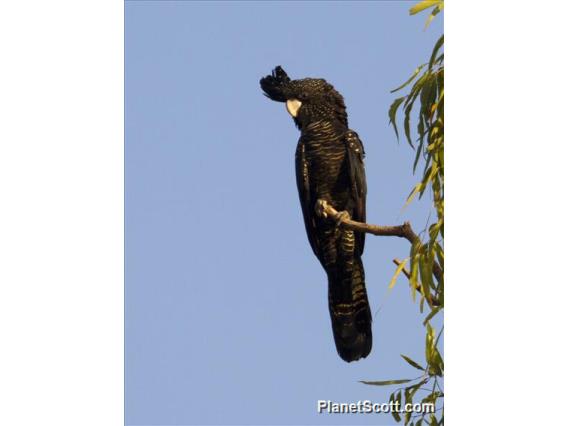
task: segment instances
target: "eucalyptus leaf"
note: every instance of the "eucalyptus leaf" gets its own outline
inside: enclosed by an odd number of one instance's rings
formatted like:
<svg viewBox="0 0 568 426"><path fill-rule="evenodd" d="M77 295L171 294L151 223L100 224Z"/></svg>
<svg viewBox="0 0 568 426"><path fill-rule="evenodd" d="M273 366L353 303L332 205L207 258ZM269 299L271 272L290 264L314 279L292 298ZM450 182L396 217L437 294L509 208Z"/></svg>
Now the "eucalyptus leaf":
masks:
<svg viewBox="0 0 568 426"><path fill-rule="evenodd" d="M418 67L415 70L409 79L403 83L403 84L396 88L391 90L390 93L393 93L400 90L405 87L413 81L422 69L426 64L423 64Z"/></svg>
<svg viewBox="0 0 568 426"><path fill-rule="evenodd" d="M396 123L396 114L398 109L401 104L405 99L405 97L402 97L395 99L391 105L388 113L390 122L393 126L397 139L398 141L399 139L399 135Z"/></svg>
<svg viewBox="0 0 568 426"><path fill-rule="evenodd" d="M425 371L425 369L416 362L406 356L401 354L401 357L408 363L415 368L419 369L420 370Z"/></svg>
<svg viewBox="0 0 568 426"><path fill-rule="evenodd" d="M440 307L436 307L427 315L423 322L423 325L425 325L440 311Z"/></svg>
<svg viewBox="0 0 568 426"><path fill-rule="evenodd" d="M404 259L398 266L389 284L388 288L391 289L393 288L396 283L398 276L399 276L408 260L409 259Z"/></svg>
<svg viewBox="0 0 568 426"><path fill-rule="evenodd" d="M410 379L399 379L401 380L396 380L376 381L360 381L360 383L363 383L369 385L381 386L385 386L397 384L402 384L407 383L413 381Z"/></svg>
<svg viewBox="0 0 568 426"><path fill-rule="evenodd" d="M395 402L398 402L398 405L399 409L402 405L401 396L402 395L400 390L396 395L395 400ZM396 410L396 406L395 409L391 413L397 422L400 422L401 418L399 414Z"/></svg>
<svg viewBox="0 0 568 426"><path fill-rule="evenodd" d="M417 149L416 150L415 159L413 165L413 174L416 170L416 168L420 158L421 154L423 154L423 152L422 150L424 142L424 138L422 136L420 139L420 143ZM422 117L420 122L421 124L422 122ZM420 133L420 128L419 131Z"/></svg>
<svg viewBox="0 0 568 426"><path fill-rule="evenodd" d="M435 60L436 56L439 50L442 46L444 43L444 35L442 35L438 40L435 45L433 49L429 63L429 68L430 70L435 62Z"/></svg>
<svg viewBox="0 0 568 426"><path fill-rule="evenodd" d="M418 13L429 8L437 5L443 1L441 0L423 0L409 9L410 16Z"/></svg>
<svg viewBox="0 0 568 426"><path fill-rule="evenodd" d="M425 30L427 29L434 18L438 13L442 10L439 5L437 6L436 6L428 17L425 26Z"/></svg>

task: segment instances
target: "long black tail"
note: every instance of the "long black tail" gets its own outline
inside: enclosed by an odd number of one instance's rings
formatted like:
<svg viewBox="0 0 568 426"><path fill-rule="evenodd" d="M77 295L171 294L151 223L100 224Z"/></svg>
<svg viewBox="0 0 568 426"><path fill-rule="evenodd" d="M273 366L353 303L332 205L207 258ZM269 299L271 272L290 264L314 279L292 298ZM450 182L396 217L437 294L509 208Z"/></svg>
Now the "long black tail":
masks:
<svg viewBox="0 0 568 426"><path fill-rule="evenodd" d="M336 267L328 269L328 300L334 338L337 350L341 358L348 362L358 360L365 357L370 353L372 346L372 337L371 326L372 318L365 286L364 268L360 257L352 257L350 261Z"/></svg>

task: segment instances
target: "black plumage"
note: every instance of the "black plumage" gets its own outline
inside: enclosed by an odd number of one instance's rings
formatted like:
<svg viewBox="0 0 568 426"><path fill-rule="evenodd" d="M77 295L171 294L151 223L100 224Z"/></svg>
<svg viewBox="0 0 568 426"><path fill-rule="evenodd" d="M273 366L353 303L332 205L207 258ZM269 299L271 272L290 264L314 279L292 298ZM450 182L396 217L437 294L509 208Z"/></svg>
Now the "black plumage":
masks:
<svg viewBox="0 0 568 426"><path fill-rule="evenodd" d="M260 84L266 96L275 101L287 103L287 107L301 133L296 150L296 177L299 196L309 243L328 276L328 300L334 338L337 350L342 359L349 362L365 357L370 353L372 345L371 314L366 291L364 270L361 258L364 248L365 234L343 229L316 214L316 204L318 200L328 201L336 210L346 212L355 220L364 222L366 218L366 182L363 159L364 155L363 145L356 132L349 129L345 104L342 96L326 80L309 78L292 81L279 65L271 74L261 79Z"/></svg>

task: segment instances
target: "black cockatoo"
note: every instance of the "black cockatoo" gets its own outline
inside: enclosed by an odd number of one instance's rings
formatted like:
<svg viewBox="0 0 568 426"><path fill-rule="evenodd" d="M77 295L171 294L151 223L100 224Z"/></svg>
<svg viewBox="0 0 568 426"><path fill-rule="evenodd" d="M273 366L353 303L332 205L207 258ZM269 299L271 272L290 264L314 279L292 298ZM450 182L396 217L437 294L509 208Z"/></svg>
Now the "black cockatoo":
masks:
<svg viewBox="0 0 568 426"><path fill-rule="evenodd" d="M318 200L327 202L338 211L348 213L354 220L366 222L366 182L363 159L364 155L363 145L356 132L349 129L345 104L342 96L326 80L310 78L291 80L281 66L277 66L271 74L261 79L260 84L265 95L274 101L283 102L301 132L295 156L297 186L309 243L327 274L328 280L328 301L335 344L340 357L348 363L368 356L372 348L371 315L365 285L364 269L361 257L364 249L365 235L341 228L336 224L315 213Z"/></svg>

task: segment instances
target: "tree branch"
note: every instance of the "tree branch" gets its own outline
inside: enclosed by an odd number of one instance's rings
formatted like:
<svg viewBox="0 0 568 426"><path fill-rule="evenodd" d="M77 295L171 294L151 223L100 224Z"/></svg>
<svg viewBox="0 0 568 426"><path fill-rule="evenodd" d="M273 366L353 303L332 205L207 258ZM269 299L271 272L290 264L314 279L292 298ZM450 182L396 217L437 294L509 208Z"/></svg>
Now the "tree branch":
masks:
<svg viewBox="0 0 568 426"><path fill-rule="evenodd" d="M385 226L369 224L352 220L346 212L339 212L325 200L318 199L316 205L316 214L321 217L330 219L334 221L343 228L359 232L367 233L379 236L394 236L404 238L408 240L412 245L416 243L421 244L420 238L413 230L409 222L405 222L401 225L391 226ZM440 283L443 276L443 271L438 263L434 260L433 265L433 274Z"/></svg>
<svg viewBox="0 0 568 426"><path fill-rule="evenodd" d="M316 212L320 217L329 218L339 223L343 228L355 231L373 234L379 236L395 236L407 239L411 243L420 242L419 238L414 232L409 222L405 222L404 224L395 226L386 226L374 225L355 221L350 218L345 216L345 212L339 212L332 206L324 200L318 200L316 207Z"/></svg>

